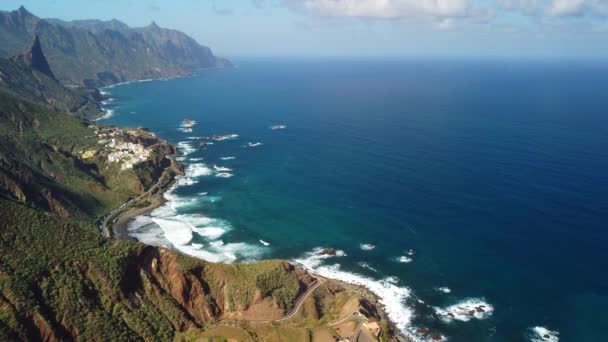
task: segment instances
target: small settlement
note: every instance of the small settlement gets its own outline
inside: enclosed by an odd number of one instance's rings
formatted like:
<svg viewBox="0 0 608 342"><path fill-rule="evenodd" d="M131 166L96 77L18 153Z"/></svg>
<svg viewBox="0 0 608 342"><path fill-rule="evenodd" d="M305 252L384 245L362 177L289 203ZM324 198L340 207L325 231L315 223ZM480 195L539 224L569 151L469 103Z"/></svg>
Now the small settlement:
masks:
<svg viewBox="0 0 608 342"><path fill-rule="evenodd" d="M113 126L99 127L93 125L88 127L94 128L95 135L99 138L98 143L101 147L97 149L92 149L82 152L81 159L91 159L98 155L105 155L110 163L116 163L120 165L121 170L131 169L135 165L148 159L152 150L140 143L134 142L142 135L142 130L122 130ZM152 136L152 133L146 132L144 133Z"/></svg>

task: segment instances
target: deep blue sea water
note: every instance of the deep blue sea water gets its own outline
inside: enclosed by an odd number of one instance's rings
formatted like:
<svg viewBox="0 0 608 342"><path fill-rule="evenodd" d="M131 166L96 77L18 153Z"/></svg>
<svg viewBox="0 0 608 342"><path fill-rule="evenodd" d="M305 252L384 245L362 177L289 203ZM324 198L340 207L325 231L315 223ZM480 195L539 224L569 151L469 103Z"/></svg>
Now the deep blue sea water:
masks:
<svg viewBox="0 0 608 342"><path fill-rule="evenodd" d="M212 260L229 262L273 258L293 259L326 275L365 284L380 294L399 327L412 337L421 326L446 336L451 341L533 341L533 327L544 327L559 334L559 341L603 341L608 339L608 230L608 64L585 62L449 61L242 59L236 68L202 71L194 77L123 85L108 89L114 116L101 122L133 127L143 126L181 147L189 172L168 195L169 204L132 224L132 234L145 242L169 246ZM239 134L237 139L216 141L204 150L197 148L202 141L189 138L216 134ZM317 247L334 247L346 255L323 259L313 253ZM191 132L180 126L184 118L197 120ZM475 310L474 318L459 308L468 304ZM271 130L271 125L287 125L285 130ZM361 244L374 244L374 250L364 250ZM216 171L213 165L233 170ZM233 174L230 178L217 177L222 173Z"/></svg>

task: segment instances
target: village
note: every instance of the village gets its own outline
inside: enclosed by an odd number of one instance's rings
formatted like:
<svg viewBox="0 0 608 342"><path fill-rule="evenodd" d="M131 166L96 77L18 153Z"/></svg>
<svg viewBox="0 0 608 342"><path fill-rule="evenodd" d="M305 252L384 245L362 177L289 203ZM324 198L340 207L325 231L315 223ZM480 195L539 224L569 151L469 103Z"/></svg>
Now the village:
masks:
<svg viewBox="0 0 608 342"><path fill-rule="evenodd" d="M83 160L91 159L100 155L105 156L110 163L115 163L119 164L121 170L131 169L137 164L147 160L151 152L151 148L141 143L132 141L138 141L144 134L153 136L153 134L142 129L132 130L122 130L113 126L101 127L91 125L89 127L94 129L94 133L99 139L97 143L103 147L96 149L92 149L82 152L81 156Z"/></svg>

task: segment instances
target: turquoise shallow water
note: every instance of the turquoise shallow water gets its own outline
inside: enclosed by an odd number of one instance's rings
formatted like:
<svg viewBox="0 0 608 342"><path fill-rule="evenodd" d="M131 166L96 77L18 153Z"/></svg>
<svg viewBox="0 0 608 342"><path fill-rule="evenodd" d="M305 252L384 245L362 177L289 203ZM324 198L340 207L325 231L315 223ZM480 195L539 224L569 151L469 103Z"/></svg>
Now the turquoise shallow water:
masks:
<svg viewBox="0 0 608 342"><path fill-rule="evenodd" d="M608 216L608 130L607 65L588 63L554 63L479 61L293 60L242 60L236 68L200 72L196 77L122 85L106 90L114 100L108 104L115 115L100 122L129 126L144 126L188 152L184 159L190 172L169 195L169 205L134 223L132 234L145 242L171 246L206 259L225 262L277 258L296 260L318 272L367 285L382 296L392 317L405 332L414 336L418 327L426 327L455 341L522 341L535 339L533 327L540 326L559 333L560 341L600 341L606 337L608 293L605 220ZM237 133L237 139L216 141L202 152L193 137ZM320 260L313 251L322 246L341 250L344 256ZM184 118L197 120L191 131L179 125ZM272 125L287 125L285 130L271 130ZM362 243L376 246L371 250L363 249ZM217 177L228 172L232 177Z"/></svg>

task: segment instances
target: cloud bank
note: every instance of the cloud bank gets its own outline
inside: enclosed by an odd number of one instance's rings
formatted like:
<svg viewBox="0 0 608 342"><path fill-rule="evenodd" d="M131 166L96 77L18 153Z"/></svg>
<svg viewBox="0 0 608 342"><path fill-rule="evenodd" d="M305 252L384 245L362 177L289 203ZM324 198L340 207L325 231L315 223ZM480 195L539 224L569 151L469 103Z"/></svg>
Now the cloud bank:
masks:
<svg viewBox="0 0 608 342"><path fill-rule="evenodd" d="M554 25L558 22L569 23L569 21L584 19L587 23L596 24L604 24L608 16L608 0L437 0L276 0L273 4L284 6L302 13L306 13L327 18L358 18L376 20L387 20L425 22L431 22L440 28L444 28L455 22L472 23L487 23L504 18L507 14L516 15L543 20L551 20ZM270 1L258 0L252 0L256 7L261 8Z"/></svg>

